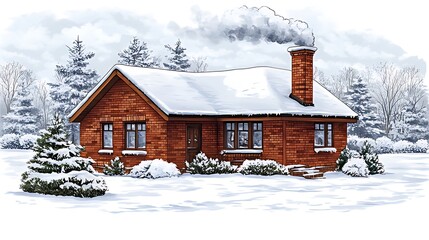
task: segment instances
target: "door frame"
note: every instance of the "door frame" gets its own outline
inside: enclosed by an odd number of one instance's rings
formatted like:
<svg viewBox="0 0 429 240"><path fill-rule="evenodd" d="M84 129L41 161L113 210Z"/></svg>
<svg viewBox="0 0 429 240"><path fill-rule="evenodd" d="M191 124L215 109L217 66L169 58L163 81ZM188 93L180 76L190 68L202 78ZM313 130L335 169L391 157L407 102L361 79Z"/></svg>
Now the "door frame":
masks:
<svg viewBox="0 0 429 240"><path fill-rule="evenodd" d="M198 144L198 148L197 155L202 149L202 124L200 123L187 123L186 126L186 133L184 141L185 141L185 146L186 150L185 161L192 161L192 159L188 160L188 145L187 141L188 135L188 129L189 127L193 128L197 128L199 131L198 137L199 139Z"/></svg>

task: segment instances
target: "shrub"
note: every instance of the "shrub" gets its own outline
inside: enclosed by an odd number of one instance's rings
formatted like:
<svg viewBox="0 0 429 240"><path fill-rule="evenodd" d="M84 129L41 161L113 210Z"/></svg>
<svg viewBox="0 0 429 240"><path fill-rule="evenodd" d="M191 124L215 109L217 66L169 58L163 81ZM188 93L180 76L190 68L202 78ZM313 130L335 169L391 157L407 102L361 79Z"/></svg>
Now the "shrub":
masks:
<svg viewBox="0 0 429 240"><path fill-rule="evenodd" d="M15 134L4 134L0 139L0 147L4 149L20 149L19 139L19 135Z"/></svg>
<svg viewBox="0 0 429 240"><path fill-rule="evenodd" d="M393 144L393 148L396 153L409 153L413 152L413 144L410 142L405 140L401 140L401 141L396 142Z"/></svg>
<svg viewBox="0 0 429 240"><path fill-rule="evenodd" d="M236 173L237 171L237 167L232 165L231 164L230 162L226 161L221 161L217 159L208 158L204 153L200 152L196 156L191 162L186 162L187 173L188 172L192 174L219 174Z"/></svg>
<svg viewBox="0 0 429 240"><path fill-rule="evenodd" d="M110 165L106 164L104 166L103 173L110 176L119 175L124 175L125 173L125 168L123 162L122 163L119 157L116 157L110 161Z"/></svg>
<svg viewBox="0 0 429 240"><path fill-rule="evenodd" d="M152 179L168 177L176 177L180 175L180 171L177 168L176 164L172 163L170 163L161 159L157 159L153 160L146 160L142 161L139 165L134 166L131 170L129 175L132 177L137 178L150 178Z"/></svg>
<svg viewBox="0 0 429 240"><path fill-rule="evenodd" d="M394 151L394 144L392 140L384 136L384 137L377 138L375 142L375 152L380 153L393 153Z"/></svg>
<svg viewBox="0 0 429 240"><path fill-rule="evenodd" d="M350 158L351 158L351 154L350 150L347 147L343 150L342 150L339 156L339 157L336 162L336 170L338 171L342 171L342 169L345 163L347 163Z"/></svg>
<svg viewBox="0 0 429 240"><path fill-rule="evenodd" d="M238 172L245 175L266 175L264 176L273 175L287 175L288 173L288 169L285 165L280 164L273 160L263 160L258 159L254 160L245 160L242 165L238 168Z"/></svg>
<svg viewBox="0 0 429 240"><path fill-rule="evenodd" d="M19 140L20 148L25 149L32 149L35 145L39 136L30 134L26 134L20 137L19 136Z"/></svg>
<svg viewBox="0 0 429 240"><path fill-rule="evenodd" d="M417 141L414 145L414 152L422 153L426 153L428 151L429 145L428 141L426 140L421 139Z"/></svg>
<svg viewBox="0 0 429 240"><path fill-rule="evenodd" d="M356 136L353 135L348 137L348 141L347 145L350 150L353 150L358 151L361 149L365 142L368 142L371 146L375 146L376 145L376 141L374 139L368 138L360 138L357 136Z"/></svg>
<svg viewBox="0 0 429 240"><path fill-rule="evenodd" d="M364 160L367 166L370 175L379 174L381 174L385 172L383 164L379 161L378 154L373 152L373 147L367 142L365 142L361 149L359 153Z"/></svg>
<svg viewBox="0 0 429 240"><path fill-rule="evenodd" d="M359 158L352 157L345 163L342 169L342 172L347 175L349 175L353 177L367 177L369 173L369 171L366 163L363 158L359 157Z"/></svg>

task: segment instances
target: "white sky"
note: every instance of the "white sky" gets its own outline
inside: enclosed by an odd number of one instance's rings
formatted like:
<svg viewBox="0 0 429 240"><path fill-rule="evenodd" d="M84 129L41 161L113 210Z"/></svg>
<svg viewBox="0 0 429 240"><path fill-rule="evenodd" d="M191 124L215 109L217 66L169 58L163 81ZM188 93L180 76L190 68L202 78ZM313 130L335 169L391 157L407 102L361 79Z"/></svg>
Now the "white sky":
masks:
<svg viewBox="0 0 429 240"><path fill-rule="evenodd" d="M133 28L120 30L112 28L113 33L108 33L109 22L104 19L104 25L100 22L62 29L57 35L44 34L46 29L37 25L32 28L33 16L29 16L26 28L22 33L15 31L9 27L18 20L25 19L25 14L54 15L58 19L67 19L80 18L80 15L75 16L76 12L89 11L90 14L102 16L106 12L121 12L126 17L128 13L154 18L158 24L164 24L171 27L168 23L175 22L180 27L194 27L192 8L196 6L203 12L208 12L215 15L220 15L226 11L245 5L250 6L268 6L283 16L307 21L316 35L316 46L323 45L325 52L335 52L331 57L340 56L356 60L348 64L355 66L365 63L365 59L377 56L382 59L384 55L401 59L414 56L421 59L426 63L429 59L429 47L424 45L429 41L429 36L423 23L428 21L427 13L422 1L415 0L401 1L376 1L372 0L348 1L317 1L309 0L291 1L287 0L279 1L193 1L189 0L173 1L132 1L128 0L114 1L109 0L101 1L49 1L45 0L33 1L17 1L9 1L0 16L0 32L2 37L0 41L0 63L6 62L17 59L38 74L38 78L51 78L56 63L64 64L67 58L67 54L64 45L70 45L76 35L81 35L87 49L95 52L99 62L94 64L101 75L117 60L117 52L122 49L110 49L108 43L121 41L129 42L129 38L121 38L124 34L133 35L141 34ZM348 38L343 38L343 33L355 33L365 38L380 37L403 49L405 53L397 55L389 55L389 52L377 52L372 48L354 43L347 44ZM161 48L165 44L172 44L177 38L170 32L158 40L154 29L149 29L146 34L148 45L153 46L156 42ZM205 50L209 59L209 67L221 67L222 48L216 53L216 46ZM326 59L320 54L318 60L322 69L339 68L342 61L333 61ZM188 45L184 44L189 50L188 55L201 53L201 47L190 39ZM239 48L254 51L254 46L243 44ZM240 59L253 59L253 55L240 55ZM55 51L56 47L62 47L62 54L58 55ZM269 59L269 54L279 50L272 48L266 52ZM331 39L329 43L323 43L322 37L327 37ZM238 66L225 62L225 68ZM258 56L259 61L255 64L263 64L264 59ZM248 61L248 65L252 65L252 61Z"/></svg>

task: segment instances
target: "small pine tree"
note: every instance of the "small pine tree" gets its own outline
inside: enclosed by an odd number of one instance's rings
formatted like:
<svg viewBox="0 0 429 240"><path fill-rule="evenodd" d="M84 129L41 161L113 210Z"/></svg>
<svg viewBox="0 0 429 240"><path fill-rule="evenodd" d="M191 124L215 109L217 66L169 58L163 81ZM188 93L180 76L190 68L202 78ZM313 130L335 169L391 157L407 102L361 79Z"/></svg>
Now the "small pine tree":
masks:
<svg viewBox="0 0 429 240"><path fill-rule="evenodd" d="M336 164L337 168L335 169L338 171L342 171L343 167L348 161L352 156L350 151L346 146L341 152L338 159L337 158Z"/></svg>
<svg viewBox="0 0 429 240"><path fill-rule="evenodd" d="M26 192L56 195L83 197L93 197L103 195L108 190L105 181L101 177L97 177L91 174L95 172L91 165L93 161L92 159L80 157L80 152L83 148L79 145L75 145L67 141L67 137L63 123L59 116L55 115L51 126L40 136L34 149L35 154L32 159L27 163L28 170L22 174L21 184L20 188Z"/></svg>
<svg viewBox="0 0 429 240"><path fill-rule="evenodd" d="M152 51L148 50L147 45L145 42L141 42L137 37L133 37L133 38L128 47L128 48L119 53L118 54L120 58L118 62L125 65L135 66L142 67L153 67L157 66L157 62L150 56L151 52Z"/></svg>
<svg viewBox="0 0 429 240"><path fill-rule="evenodd" d="M116 158L112 159L110 165L106 164L104 166L103 173L110 176L119 175L124 175L125 173L125 168L123 162L122 163L119 157L114 157Z"/></svg>
<svg viewBox="0 0 429 240"><path fill-rule="evenodd" d="M379 174L381 174L385 172L383 164L379 161L378 154L373 151L373 147L367 142L369 141L365 141L362 147L359 152L359 153L362 157L367 165L369 172L370 175Z"/></svg>
<svg viewBox="0 0 429 240"><path fill-rule="evenodd" d="M167 48L172 56L168 58L169 62L170 63L163 63L163 65L167 68L171 70L178 71L186 71L190 68L189 59L188 59L186 54L185 53L186 48L181 47L181 42L179 38L174 47L172 47L169 45L165 45L165 48Z"/></svg>

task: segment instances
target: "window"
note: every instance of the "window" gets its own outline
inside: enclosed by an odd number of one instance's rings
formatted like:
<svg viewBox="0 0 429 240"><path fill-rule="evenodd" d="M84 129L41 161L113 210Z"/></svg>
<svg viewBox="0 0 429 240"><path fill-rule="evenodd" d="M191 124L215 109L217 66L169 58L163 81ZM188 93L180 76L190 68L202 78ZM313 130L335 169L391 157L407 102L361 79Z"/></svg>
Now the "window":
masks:
<svg viewBox="0 0 429 240"><path fill-rule="evenodd" d="M225 145L226 149L245 149L258 148L262 148L262 122L227 122L225 125Z"/></svg>
<svg viewBox="0 0 429 240"><path fill-rule="evenodd" d="M129 149L142 149L146 148L146 124L144 123L127 123L126 126L126 148Z"/></svg>
<svg viewBox="0 0 429 240"><path fill-rule="evenodd" d="M262 148L262 123L253 123L253 148Z"/></svg>
<svg viewBox="0 0 429 240"><path fill-rule="evenodd" d="M226 123L226 148L232 149L235 148L235 123Z"/></svg>
<svg viewBox="0 0 429 240"><path fill-rule="evenodd" d="M102 137L103 135L102 144L103 148L113 148L113 124L111 123L104 123L106 124L102 124Z"/></svg>
<svg viewBox="0 0 429 240"><path fill-rule="evenodd" d="M328 123L316 123L315 126L314 145L316 147L332 147L333 145L333 133L332 124Z"/></svg>

